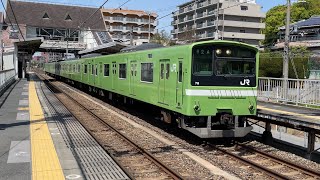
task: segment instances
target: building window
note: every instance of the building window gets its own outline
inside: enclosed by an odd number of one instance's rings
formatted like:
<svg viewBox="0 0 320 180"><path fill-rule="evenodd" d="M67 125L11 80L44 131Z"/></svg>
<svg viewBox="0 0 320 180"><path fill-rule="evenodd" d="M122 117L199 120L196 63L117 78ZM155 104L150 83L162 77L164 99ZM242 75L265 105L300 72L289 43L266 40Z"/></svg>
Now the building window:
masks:
<svg viewBox="0 0 320 180"><path fill-rule="evenodd" d="M49 17L47 13L45 13L42 18L45 19L49 19Z"/></svg>
<svg viewBox="0 0 320 180"><path fill-rule="evenodd" d="M248 6L241 6L241 10L246 11L248 10Z"/></svg>
<svg viewBox="0 0 320 180"><path fill-rule="evenodd" d="M108 64L104 64L104 76L109 76L110 69L110 65Z"/></svg>
<svg viewBox="0 0 320 180"><path fill-rule="evenodd" d="M149 82L153 82L153 63L141 63L141 81Z"/></svg>
<svg viewBox="0 0 320 180"><path fill-rule="evenodd" d="M67 21L71 21L72 19L70 15L68 13L65 19Z"/></svg>
<svg viewBox="0 0 320 180"><path fill-rule="evenodd" d="M124 79L126 78L126 64L119 64L119 78Z"/></svg>

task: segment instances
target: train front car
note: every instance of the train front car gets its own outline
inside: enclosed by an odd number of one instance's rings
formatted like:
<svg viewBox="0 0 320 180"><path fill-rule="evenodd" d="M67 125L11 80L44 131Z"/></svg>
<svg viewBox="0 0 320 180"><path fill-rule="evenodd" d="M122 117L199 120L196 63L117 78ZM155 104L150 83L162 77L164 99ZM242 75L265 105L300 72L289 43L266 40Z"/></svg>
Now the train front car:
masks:
<svg viewBox="0 0 320 180"><path fill-rule="evenodd" d="M205 43L195 43L192 47L192 56L191 65L189 73L190 81L185 90L185 96L188 106L186 112L187 115L180 119L179 124L183 128L202 138L238 137L244 137L253 129L247 122L247 116L256 114L257 78L259 59L259 53L257 49L251 46L242 43L226 41L212 41Z"/></svg>

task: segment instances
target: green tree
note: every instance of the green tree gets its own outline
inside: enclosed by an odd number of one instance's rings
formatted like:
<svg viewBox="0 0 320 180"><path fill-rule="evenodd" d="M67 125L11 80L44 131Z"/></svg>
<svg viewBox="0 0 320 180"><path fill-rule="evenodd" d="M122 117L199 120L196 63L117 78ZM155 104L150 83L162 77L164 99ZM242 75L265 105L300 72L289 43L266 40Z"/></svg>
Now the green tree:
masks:
<svg viewBox="0 0 320 180"><path fill-rule="evenodd" d="M278 37L277 33L279 32L278 28L285 25L286 13L286 5L280 5L272 8L267 12L265 21L266 25L264 32L266 36L264 43L264 45L268 46L271 45L276 42L276 41ZM291 15L291 23L299 21L305 19L307 19L314 15L320 15L320 1L318 0L304 0L307 2L301 3L294 3L292 4Z"/></svg>
<svg viewBox="0 0 320 180"><path fill-rule="evenodd" d="M152 37L151 42L154 43L162 44L164 46L169 46L174 45L172 41L171 40L171 35L169 34L164 30L160 31L159 33L157 33Z"/></svg>
<svg viewBox="0 0 320 180"><path fill-rule="evenodd" d="M297 79L302 79L309 76L309 71L308 73L309 65L309 61L310 53L305 46L298 46L300 47L295 47L291 48L290 54L289 69L289 78ZM262 77L271 77L280 78L282 77L283 65L283 52L277 51L273 52L269 52L261 53L260 55L260 59L259 76Z"/></svg>

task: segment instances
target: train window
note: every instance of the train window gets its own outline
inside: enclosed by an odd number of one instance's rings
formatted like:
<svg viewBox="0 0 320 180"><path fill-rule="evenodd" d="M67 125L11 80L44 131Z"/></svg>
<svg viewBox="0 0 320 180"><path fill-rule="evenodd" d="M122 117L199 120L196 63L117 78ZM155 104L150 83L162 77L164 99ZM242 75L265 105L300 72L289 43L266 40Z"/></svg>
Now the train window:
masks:
<svg viewBox="0 0 320 180"><path fill-rule="evenodd" d="M102 74L103 68L103 66L101 62L99 63L100 65L99 69L100 73L101 74Z"/></svg>
<svg viewBox="0 0 320 180"><path fill-rule="evenodd" d="M212 73L213 69L213 65L212 48L210 47L205 46L201 46L199 47L195 47L193 50L193 62L192 69L193 75L198 76L210 76L214 73Z"/></svg>
<svg viewBox="0 0 320 180"><path fill-rule="evenodd" d="M90 65L91 67L91 74L94 75L94 65Z"/></svg>
<svg viewBox="0 0 320 180"><path fill-rule="evenodd" d="M170 64L168 62L166 65L166 79L169 79L170 71Z"/></svg>
<svg viewBox="0 0 320 180"><path fill-rule="evenodd" d="M164 64L161 64L160 76L162 80L163 78L164 80Z"/></svg>
<svg viewBox="0 0 320 180"><path fill-rule="evenodd" d="M88 66L86 65L84 65L84 72L86 75L88 68Z"/></svg>
<svg viewBox="0 0 320 180"><path fill-rule="evenodd" d="M98 73L98 65L95 65L95 74L97 77Z"/></svg>
<svg viewBox="0 0 320 180"><path fill-rule="evenodd" d="M153 63L141 63L141 81L149 82L153 82Z"/></svg>
<svg viewBox="0 0 320 180"><path fill-rule="evenodd" d="M110 69L110 65L108 64L104 64L104 76L109 76Z"/></svg>
<svg viewBox="0 0 320 180"><path fill-rule="evenodd" d="M182 63L180 60L179 65L179 69L178 78L178 82L182 82L182 71L183 65L182 67Z"/></svg>
<svg viewBox="0 0 320 180"><path fill-rule="evenodd" d="M80 73L80 68L81 68L80 64L78 64L78 73Z"/></svg>
<svg viewBox="0 0 320 180"><path fill-rule="evenodd" d="M119 78L125 79L126 77L126 64L119 64Z"/></svg>

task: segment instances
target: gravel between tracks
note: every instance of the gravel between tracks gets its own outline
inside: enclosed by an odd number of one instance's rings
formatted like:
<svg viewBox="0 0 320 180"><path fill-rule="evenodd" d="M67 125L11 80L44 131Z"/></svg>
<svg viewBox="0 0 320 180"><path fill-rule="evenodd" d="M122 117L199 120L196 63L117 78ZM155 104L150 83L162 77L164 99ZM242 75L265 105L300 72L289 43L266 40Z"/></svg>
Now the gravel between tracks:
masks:
<svg viewBox="0 0 320 180"><path fill-rule="evenodd" d="M215 150L209 150L205 148L199 143L195 143L191 140L187 139L183 139L183 135L179 137L175 135L168 133L161 129L136 116L132 115L106 103L96 98L94 98L70 86L63 88L77 98L81 98L85 103L90 105L93 109L101 109L100 106L83 97L86 96L96 102L132 120L137 123L154 131L163 137L171 141L175 142L175 146L177 146L193 153L208 161L221 169L237 176L243 179L269 179L271 178L258 172L250 167L240 164L232 159L214 151ZM138 128L136 128L130 124L114 116L109 114L104 110L98 110L97 113L115 126L130 137L136 142L138 142L143 147L154 153L157 157L162 159L167 164L172 164L174 169L181 174L196 179L224 179L223 177L214 175L207 169L198 164L193 160L183 154L173 146L169 146L148 133ZM266 145L260 143L256 141L253 141L248 144L254 147L280 157L303 165L315 170L320 170L320 165L290 153L281 151ZM74 93L71 89L81 94ZM181 131L182 134L187 132Z"/></svg>

